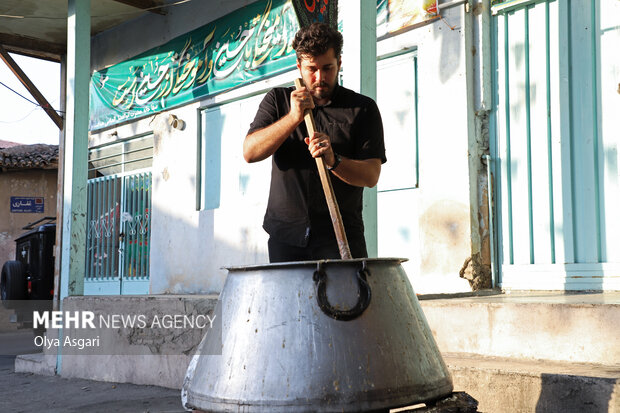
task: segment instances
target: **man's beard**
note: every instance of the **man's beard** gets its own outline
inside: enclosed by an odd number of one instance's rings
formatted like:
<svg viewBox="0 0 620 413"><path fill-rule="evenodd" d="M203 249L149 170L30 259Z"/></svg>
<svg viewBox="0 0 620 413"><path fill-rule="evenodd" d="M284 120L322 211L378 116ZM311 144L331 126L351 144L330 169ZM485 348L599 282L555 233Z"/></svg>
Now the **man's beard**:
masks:
<svg viewBox="0 0 620 413"><path fill-rule="evenodd" d="M326 82L321 82L316 84L312 85L313 95L315 98L320 99L325 99L331 97L331 94L333 90L333 87ZM322 88L322 90L317 90L318 86Z"/></svg>

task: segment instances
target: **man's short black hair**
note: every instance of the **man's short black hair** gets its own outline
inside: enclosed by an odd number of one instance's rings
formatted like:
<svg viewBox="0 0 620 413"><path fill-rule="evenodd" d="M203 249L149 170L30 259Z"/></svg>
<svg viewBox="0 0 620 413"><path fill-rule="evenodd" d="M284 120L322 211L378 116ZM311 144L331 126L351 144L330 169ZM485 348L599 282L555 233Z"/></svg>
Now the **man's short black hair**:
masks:
<svg viewBox="0 0 620 413"><path fill-rule="evenodd" d="M298 61L305 56L321 56L333 47L336 58L340 57L343 45L343 38L340 32L330 27L328 24L315 22L309 26L300 29L296 34L292 45L296 52Z"/></svg>

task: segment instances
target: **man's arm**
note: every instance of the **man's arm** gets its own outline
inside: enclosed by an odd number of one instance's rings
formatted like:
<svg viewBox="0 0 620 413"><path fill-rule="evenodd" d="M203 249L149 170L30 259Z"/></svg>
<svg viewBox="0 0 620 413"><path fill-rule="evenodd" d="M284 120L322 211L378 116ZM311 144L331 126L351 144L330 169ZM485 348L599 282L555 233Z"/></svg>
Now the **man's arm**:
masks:
<svg viewBox="0 0 620 413"><path fill-rule="evenodd" d="M351 185L362 187L373 187L377 184L381 170L381 159L377 158L358 160L342 157L339 165L331 171L334 174L343 181ZM335 155L331 146L329 137L325 134L316 132L312 138L306 138L306 143L308 144L311 155L316 158L324 155L324 161L328 167L332 167L335 162Z"/></svg>
<svg viewBox="0 0 620 413"><path fill-rule="evenodd" d="M330 171L333 173L343 181L351 185L372 188L377 184L381 170L381 160L377 158L362 160L357 160L341 157L341 161L337 168ZM327 166L331 166L328 162Z"/></svg>
<svg viewBox="0 0 620 413"><path fill-rule="evenodd" d="M304 119L304 110L308 108L313 108L314 104L313 100L309 92L305 89L296 90L291 93L291 107L289 113L270 125L247 135L243 144L243 151L244 159L249 163L261 161L274 154L276 151Z"/></svg>
<svg viewBox="0 0 620 413"><path fill-rule="evenodd" d="M262 129L256 131L246 136L243 145L243 155L246 162L251 163L261 161L274 154L275 152L300 123L289 113L274 123Z"/></svg>

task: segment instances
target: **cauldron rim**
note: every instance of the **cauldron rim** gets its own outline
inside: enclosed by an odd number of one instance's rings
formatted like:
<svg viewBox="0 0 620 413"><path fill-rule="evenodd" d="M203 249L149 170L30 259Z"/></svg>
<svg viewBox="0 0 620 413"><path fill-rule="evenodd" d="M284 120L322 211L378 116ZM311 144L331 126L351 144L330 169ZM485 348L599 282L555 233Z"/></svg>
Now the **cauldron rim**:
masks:
<svg viewBox="0 0 620 413"><path fill-rule="evenodd" d="M319 264L351 264L360 263L393 262L397 264L400 264L409 260L408 258L392 257L380 257L376 258L358 258L342 260L344 259L329 259L305 261L295 261L274 263L256 264L237 266L221 267L224 269L231 271L252 271L264 269L300 267L315 267Z"/></svg>

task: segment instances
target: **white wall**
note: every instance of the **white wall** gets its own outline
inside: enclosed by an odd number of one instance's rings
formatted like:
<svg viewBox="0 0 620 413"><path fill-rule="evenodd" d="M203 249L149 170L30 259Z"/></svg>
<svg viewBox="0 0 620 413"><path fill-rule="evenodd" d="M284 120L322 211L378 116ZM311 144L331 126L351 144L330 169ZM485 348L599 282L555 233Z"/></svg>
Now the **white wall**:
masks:
<svg viewBox="0 0 620 413"><path fill-rule="evenodd" d="M261 227L268 197L271 163L270 159L254 164L247 164L242 158L242 144L264 91L283 83L291 82L295 73L289 73L234 91L170 112L187 121L186 130L180 131L169 128L166 113L156 117L156 149L153 166L154 186L152 228L151 271L151 293L186 293L219 292L223 286L227 272L224 267L263 263L267 263L267 235ZM221 166L219 208L209 208L203 198L200 210L196 212L195 191L196 185L197 111L198 107L218 107L223 124L221 134ZM207 147L204 142L214 125L202 123L203 148Z"/></svg>
<svg viewBox="0 0 620 413"><path fill-rule="evenodd" d="M463 291L471 291L468 282L458 276L466 258L471 255L467 117L467 97L465 69L464 17L463 6L442 11L442 16L455 30L440 20L378 43L378 56L385 55L409 48L417 48L418 64L419 130L419 188L410 190L378 193L379 256L402 256L410 259L404 266L416 293L441 293ZM387 135L386 146L388 164L391 158L389 140Z"/></svg>

